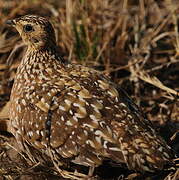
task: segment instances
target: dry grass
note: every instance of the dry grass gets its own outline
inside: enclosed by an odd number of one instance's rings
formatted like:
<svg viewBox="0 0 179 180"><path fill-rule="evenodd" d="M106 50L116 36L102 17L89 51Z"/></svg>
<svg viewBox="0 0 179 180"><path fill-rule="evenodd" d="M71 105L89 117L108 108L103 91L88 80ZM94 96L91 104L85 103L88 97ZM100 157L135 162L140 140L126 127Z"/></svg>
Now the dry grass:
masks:
<svg viewBox="0 0 179 180"><path fill-rule="evenodd" d="M161 134L172 147L179 155L179 145L177 141L177 136L171 141L170 139L175 132L179 131L179 103L178 99L179 85L179 36L178 27L179 18L178 14L179 10L179 2L176 0L111 0L51 0L47 1L39 0L7 0L0 0L0 21L1 25L0 30L0 119L7 118L5 106L9 99L10 92L13 82L14 75L25 50L25 47L16 31L6 26L4 22L9 19L22 15L31 13L38 14L49 17L55 28L58 42L63 57L74 63L81 63L99 70L103 73L110 76L112 80L122 86L134 100L142 109L146 115L154 124ZM41 168L37 170L35 164L31 165L23 158L18 156L7 143L12 144L12 138L2 136L0 140L0 179L42 179L61 179L54 170ZM157 177L166 180L175 180L179 179L179 172L177 171ZM120 179L129 178L133 177L138 178L139 174L132 174L132 172L121 171ZM153 175L149 175L142 179L156 177ZM9 157L9 152L16 157ZM1 117L3 111L3 118Z"/></svg>

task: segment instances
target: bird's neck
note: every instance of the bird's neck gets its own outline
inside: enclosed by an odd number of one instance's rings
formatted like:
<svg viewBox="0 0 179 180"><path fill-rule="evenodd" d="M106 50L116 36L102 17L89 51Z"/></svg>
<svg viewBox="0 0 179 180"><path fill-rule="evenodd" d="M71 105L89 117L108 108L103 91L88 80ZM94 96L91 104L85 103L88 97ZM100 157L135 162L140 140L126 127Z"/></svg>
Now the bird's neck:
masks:
<svg viewBox="0 0 179 180"><path fill-rule="evenodd" d="M28 48L24 57L21 63L18 68L16 77L16 81L20 80L26 82L24 83L29 83L33 81L40 83L38 82L48 81L48 79L55 78L55 77L57 73L55 72L59 69L64 69L64 63L63 63L59 53L56 49L43 49L35 50Z"/></svg>

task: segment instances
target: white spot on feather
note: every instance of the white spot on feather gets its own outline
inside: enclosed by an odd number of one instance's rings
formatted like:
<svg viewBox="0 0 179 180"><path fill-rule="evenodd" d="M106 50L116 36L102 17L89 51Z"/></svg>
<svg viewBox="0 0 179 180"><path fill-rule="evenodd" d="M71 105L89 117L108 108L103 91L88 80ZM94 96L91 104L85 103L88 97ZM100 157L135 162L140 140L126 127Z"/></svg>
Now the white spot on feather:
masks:
<svg viewBox="0 0 179 180"><path fill-rule="evenodd" d="M113 151L116 151L121 152L121 150L119 148L115 147L110 147L109 149Z"/></svg>

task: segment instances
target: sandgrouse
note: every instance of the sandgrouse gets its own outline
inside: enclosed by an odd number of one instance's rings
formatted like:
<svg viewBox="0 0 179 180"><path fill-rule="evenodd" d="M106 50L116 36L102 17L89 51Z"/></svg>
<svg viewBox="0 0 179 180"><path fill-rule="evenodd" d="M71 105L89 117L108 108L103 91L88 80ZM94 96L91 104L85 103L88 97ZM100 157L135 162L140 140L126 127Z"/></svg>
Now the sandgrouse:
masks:
<svg viewBox="0 0 179 180"><path fill-rule="evenodd" d="M99 166L105 158L111 160L117 164L124 164L130 169L142 172L152 172L163 169L167 164L172 162L173 156L171 150L164 141L155 131L152 125L142 114L140 110L122 90L115 84L110 81L107 77L92 69L84 66L65 62L61 57L57 47L54 30L51 24L46 18L33 15L26 15L6 22L16 28L25 43L28 47L16 74L12 90L10 102L10 119L13 133L20 145L27 143L36 148L43 151L50 147L54 156L60 158L68 160L83 165L93 167Z"/></svg>

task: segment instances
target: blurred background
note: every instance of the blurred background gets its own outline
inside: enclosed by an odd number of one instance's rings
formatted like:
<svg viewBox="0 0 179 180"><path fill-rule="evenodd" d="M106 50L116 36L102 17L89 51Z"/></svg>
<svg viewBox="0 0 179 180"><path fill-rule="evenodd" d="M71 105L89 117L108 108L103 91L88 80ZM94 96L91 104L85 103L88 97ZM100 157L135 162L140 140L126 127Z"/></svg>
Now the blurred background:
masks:
<svg viewBox="0 0 179 180"><path fill-rule="evenodd" d="M74 63L82 64L96 69L108 76L116 83L120 85L141 108L147 118L152 121L155 127L159 133L175 151L178 156L179 152L179 113L179 34L178 30L179 26L179 0L47 0L0 0L0 165L0 179L32 179L49 178L48 174L53 174L49 179L60 179L56 174L55 176L49 169L48 173L38 169L39 170L30 169L30 175L22 172L28 172L29 168L29 164L17 156L10 144L13 142L11 134L6 132L7 130L3 122L8 119L8 103L15 73L17 68L26 49L19 35L14 28L9 27L5 24L6 20L21 16L27 14L37 14L47 17L52 23L55 29L58 45L60 48L62 57ZM163 174L159 176L147 176L150 178L179 180L179 171L173 173ZM138 174L124 170L117 174L113 179L118 178L138 178ZM102 179L110 179L110 177L103 175ZM103 170L99 170L99 175L104 174Z"/></svg>

